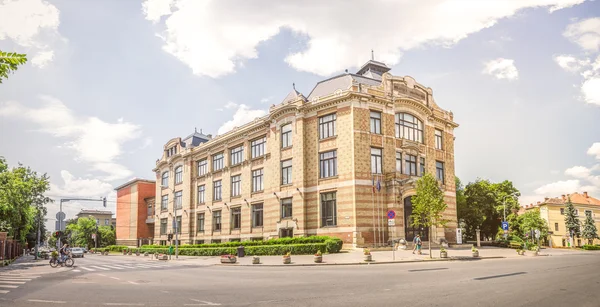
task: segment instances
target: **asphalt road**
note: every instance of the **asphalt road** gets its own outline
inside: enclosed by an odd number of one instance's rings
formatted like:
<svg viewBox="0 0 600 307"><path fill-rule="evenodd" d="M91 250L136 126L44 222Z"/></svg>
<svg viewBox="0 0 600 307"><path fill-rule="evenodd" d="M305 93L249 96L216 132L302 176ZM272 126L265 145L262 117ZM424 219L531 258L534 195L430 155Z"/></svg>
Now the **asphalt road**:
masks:
<svg viewBox="0 0 600 307"><path fill-rule="evenodd" d="M141 268L134 265L143 261L133 259L121 269L87 271L81 268L87 265L100 267L99 262L116 267L111 257L77 259L78 269L33 278L4 294L0 294L0 306L257 306L510 306L600 306L600 252L574 255L487 260L346 266L291 267L190 266L172 262L165 268Z"/></svg>

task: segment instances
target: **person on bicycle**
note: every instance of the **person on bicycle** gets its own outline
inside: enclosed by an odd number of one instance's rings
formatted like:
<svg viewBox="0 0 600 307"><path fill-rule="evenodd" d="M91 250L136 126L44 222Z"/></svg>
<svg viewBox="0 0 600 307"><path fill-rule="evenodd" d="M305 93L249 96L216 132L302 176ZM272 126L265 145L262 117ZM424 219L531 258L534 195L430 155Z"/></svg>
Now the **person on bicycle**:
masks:
<svg viewBox="0 0 600 307"><path fill-rule="evenodd" d="M69 252L68 249L68 245L66 242L60 250L59 249L60 258L60 262L64 262L64 261L68 256Z"/></svg>

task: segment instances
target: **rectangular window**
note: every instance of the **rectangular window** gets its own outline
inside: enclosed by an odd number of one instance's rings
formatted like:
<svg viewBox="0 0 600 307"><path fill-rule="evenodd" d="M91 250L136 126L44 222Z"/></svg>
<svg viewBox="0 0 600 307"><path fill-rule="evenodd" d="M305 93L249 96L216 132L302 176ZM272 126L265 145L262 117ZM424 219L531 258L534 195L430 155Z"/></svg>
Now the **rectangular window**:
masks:
<svg viewBox="0 0 600 307"><path fill-rule="evenodd" d="M240 229L241 227L241 208L239 207L237 208L232 208L231 219L232 219L231 224L232 229Z"/></svg>
<svg viewBox="0 0 600 307"><path fill-rule="evenodd" d="M263 225L263 204L256 204L252 205L252 227L262 227Z"/></svg>
<svg viewBox="0 0 600 307"><path fill-rule="evenodd" d="M372 133L381 134L381 112L371 111L370 112L370 132Z"/></svg>
<svg viewBox="0 0 600 307"><path fill-rule="evenodd" d="M213 156L213 171L217 171L223 169L224 165L224 157L223 153L220 153Z"/></svg>
<svg viewBox="0 0 600 307"><path fill-rule="evenodd" d="M175 231L176 233L181 234L181 230L182 222L181 216L177 216L175 222L176 222L175 225L175 229L176 227Z"/></svg>
<svg viewBox="0 0 600 307"><path fill-rule="evenodd" d="M400 152L396 152L396 168L395 166L396 172L402 173L402 153Z"/></svg>
<svg viewBox="0 0 600 307"><path fill-rule="evenodd" d="M320 153L320 178L325 178L337 176L337 157L336 150Z"/></svg>
<svg viewBox="0 0 600 307"><path fill-rule="evenodd" d="M292 198L281 199L281 217L282 219L287 218L291 218L292 216Z"/></svg>
<svg viewBox="0 0 600 307"><path fill-rule="evenodd" d="M435 148L440 150L443 149L443 133L441 130L435 129Z"/></svg>
<svg viewBox="0 0 600 307"><path fill-rule="evenodd" d="M198 176L200 176L205 175L208 171L207 163L207 159L203 159L198 162Z"/></svg>
<svg viewBox="0 0 600 307"><path fill-rule="evenodd" d="M564 210L564 208L560 208L560 214L563 215L564 215L565 208Z"/></svg>
<svg viewBox="0 0 600 307"><path fill-rule="evenodd" d="M425 158L421 157L420 160L420 171L419 176L424 176L425 172Z"/></svg>
<svg viewBox="0 0 600 307"><path fill-rule="evenodd" d="M197 216L197 232L204 232L205 228L205 213L198 213Z"/></svg>
<svg viewBox="0 0 600 307"><path fill-rule="evenodd" d="M319 139L323 139L335 136L336 134L335 128L336 124L336 114L334 113L335 114L330 114L325 116L319 117L318 121L319 125Z"/></svg>
<svg viewBox="0 0 600 307"><path fill-rule="evenodd" d="M180 166L175 168L175 184L177 184L182 183L183 179L183 166Z"/></svg>
<svg viewBox="0 0 600 307"><path fill-rule="evenodd" d="M443 183L445 182L444 177L444 163L439 161L436 161L436 178L442 182Z"/></svg>
<svg viewBox="0 0 600 307"><path fill-rule="evenodd" d="M555 230L555 231L559 231L559 224L557 223L556 222L554 226Z"/></svg>
<svg viewBox="0 0 600 307"><path fill-rule="evenodd" d="M291 184L292 182L292 159L288 159L290 160L282 161L281 164L281 184L284 185Z"/></svg>
<svg viewBox="0 0 600 307"><path fill-rule="evenodd" d="M251 142L251 157L254 158L262 156L265 154L265 149L266 137L262 137Z"/></svg>
<svg viewBox="0 0 600 307"><path fill-rule="evenodd" d="M198 203L200 204L205 203L205 185L200 185L202 186L198 186Z"/></svg>
<svg viewBox="0 0 600 307"><path fill-rule="evenodd" d="M213 211L212 216L213 214L213 230L216 231L221 231L221 211Z"/></svg>
<svg viewBox="0 0 600 307"><path fill-rule="evenodd" d="M405 173L406 175L415 176L417 175L417 157L413 155L410 155L406 154L405 157Z"/></svg>
<svg viewBox="0 0 600 307"><path fill-rule="evenodd" d="M372 173L377 174L381 174L382 172L382 149L378 148L371 148L371 169Z"/></svg>
<svg viewBox="0 0 600 307"><path fill-rule="evenodd" d="M168 187L169 173L168 171L162 173L161 184L162 187Z"/></svg>
<svg viewBox="0 0 600 307"><path fill-rule="evenodd" d="M242 145L235 148L231 149L230 163L231 166L239 164L243 162L243 145Z"/></svg>
<svg viewBox="0 0 600 307"><path fill-rule="evenodd" d="M162 218L160 221L160 233L161 235L165 235L167 232L167 218Z"/></svg>
<svg viewBox="0 0 600 307"><path fill-rule="evenodd" d="M221 180L218 180L213 182L213 200L217 201L222 199L222 184Z"/></svg>
<svg viewBox="0 0 600 307"><path fill-rule="evenodd" d="M590 210L585 210L585 216L587 217L588 216L592 217L592 211Z"/></svg>
<svg viewBox="0 0 600 307"><path fill-rule="evenodd" d="M181 209L182 207L182 191L178 191L174 193L174 200L175 208L177 209Z"/></svg>
<svg viewBox="0 0 600 307"><path fill-rule="evenodd" d="M167 211L168 209L168 195L162 195L161 198L161 211Z"/></svg>
<svg viewBox="0 0 600 307"><path fill-rule="evenodd" d="M263 189L263 169L259 169L257 170L253 170L252 173L252 192L256 192L264 190Z"/></svg>
<svg viewBox="0 0 600 307"><path fill-rule="evenodd" d="M337 220L336 197L336 192L332 192L326 193L321 194L321 218L322 222L321 225L322 227L333 226L337 226Z"/></svg>
<svg viewBox="0 0 600 307"><path fill-rule="evenodd" d="M109 225L109 219L105 219L105 225Z"/></svg>
<svg viewBox="0 0 600 307"><path fill-rule="evenodd" d="M231 196L233 197L242 195L241 194L241 175L231 176Z"/></svg>
<svg viewBox="0 0 600 307"><path fill-rule="evenodd" d="M282 148L286 148L292 145L292 123L284 125L281 128L281 146Z"/></svg>

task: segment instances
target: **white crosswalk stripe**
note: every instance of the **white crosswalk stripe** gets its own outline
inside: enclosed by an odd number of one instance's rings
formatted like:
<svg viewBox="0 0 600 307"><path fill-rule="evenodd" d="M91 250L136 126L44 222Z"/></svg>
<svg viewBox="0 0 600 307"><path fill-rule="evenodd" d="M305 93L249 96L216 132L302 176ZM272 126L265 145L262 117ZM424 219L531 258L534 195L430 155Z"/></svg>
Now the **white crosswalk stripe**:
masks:
<svg viewBox="0 0 600 307"><path fill-rule="evenodd" d="M25 274L7 273L9 274L0 274L0 294L5 294L9 293L13 289L19 288L24 285L28 282L40 277L40 276Z"/></svg>
<svg viewBox="0 0 600 307"><path fill-rule="evenodd" d="M168 264L148 263L124 263L116 264L110 263L112 264L97 264L93 265L77 266L78 269L84 269L83 273L90 272L100 271L123 270L147 270L158 269L170 267L172 266ZM82 272L81 270L72 270L77 273Z"/></svg>

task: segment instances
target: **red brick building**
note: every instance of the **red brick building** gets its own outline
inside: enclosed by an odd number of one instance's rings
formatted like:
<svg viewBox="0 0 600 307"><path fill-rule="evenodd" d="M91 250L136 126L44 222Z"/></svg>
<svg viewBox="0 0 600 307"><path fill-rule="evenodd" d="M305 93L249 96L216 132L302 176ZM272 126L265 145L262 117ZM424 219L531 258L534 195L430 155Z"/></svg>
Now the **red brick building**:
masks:
<svg viewBox="0 0 600 307"><path fill-rule="evenodd" d="M117 245L125 245L135 247L145 244L151 244L154 236L154 210L155 188L155 181L140 179L136 178L116 188L117 193L116 220L116 241Z"/></svg>

